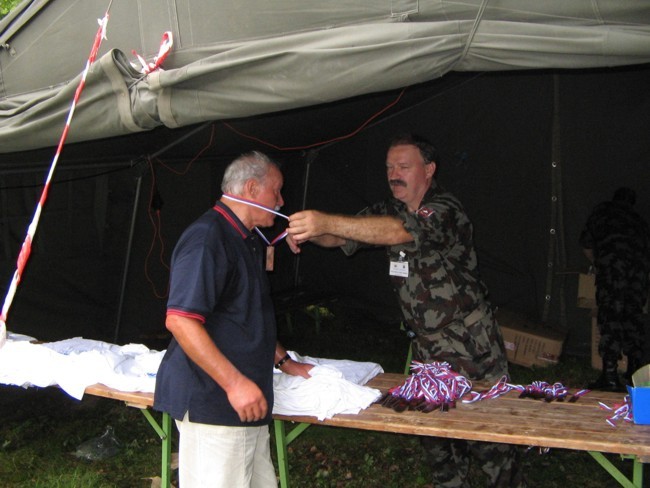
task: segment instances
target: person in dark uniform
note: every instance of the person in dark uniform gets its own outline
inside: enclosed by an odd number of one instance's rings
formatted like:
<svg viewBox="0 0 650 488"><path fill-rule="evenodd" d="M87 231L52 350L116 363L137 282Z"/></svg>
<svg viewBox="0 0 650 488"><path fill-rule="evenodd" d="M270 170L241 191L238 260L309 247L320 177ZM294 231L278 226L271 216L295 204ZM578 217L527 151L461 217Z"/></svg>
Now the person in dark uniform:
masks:
<svg viewBox="0 0 650 488"><path fill-rule="evenodd" d="M462 205L456 197L441 187L434 178L437 165L437 151L429 141L416 135L406 134L395 138L390 142L386 158L387 178L393 197L368 207L356 216L337 215L309 210L290 215L289 245L310 241L325 247L340 247L347 255L366 245L385 245L391 263L388 274L397 294L406 325L416 334L413 343L413 359L424 362L445 361L457 372L472 380L496 381L509 372L502 335L487 298L487 290L479 276L477 258L473 242L473 227ZM423 443L430 460L435 487L468 487L471 462L478 464L489 480L485 486L514 488L525 485L517 459L516 447L504 444L426 437Z"/></svg>
<svg viewBox="0 0 650 488"><path fill-rule="evenodd" d="M622 187L615 191L612 200L600 203L593 209L579 238L579 242L595 270L596 287L597 321L601 337L598 348L603 367L602 374L589 388L616 391L624 391L618 376L618 363L622 353L627 356L628 364L625 378L628 383L632 374L641 366L644 358L644 335L642 309L648 297L650 282L650 229L647 222L633 209L637 197L633 189Z"/></svg>

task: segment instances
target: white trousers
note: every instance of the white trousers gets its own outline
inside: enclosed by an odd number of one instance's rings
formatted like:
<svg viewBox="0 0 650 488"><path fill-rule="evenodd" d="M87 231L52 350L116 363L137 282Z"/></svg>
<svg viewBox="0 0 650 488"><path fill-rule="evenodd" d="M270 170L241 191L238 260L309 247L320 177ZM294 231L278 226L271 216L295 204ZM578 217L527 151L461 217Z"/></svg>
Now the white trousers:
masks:
<svg viewBox="0 0 650 488"><path fill-rule="evenodd" d="M179 488L277 488L277 478L270 454L270 435L268 426L254 427L235 427L210 425L190 422L186 413L185 419L176 422L179 432Z"/></svg>

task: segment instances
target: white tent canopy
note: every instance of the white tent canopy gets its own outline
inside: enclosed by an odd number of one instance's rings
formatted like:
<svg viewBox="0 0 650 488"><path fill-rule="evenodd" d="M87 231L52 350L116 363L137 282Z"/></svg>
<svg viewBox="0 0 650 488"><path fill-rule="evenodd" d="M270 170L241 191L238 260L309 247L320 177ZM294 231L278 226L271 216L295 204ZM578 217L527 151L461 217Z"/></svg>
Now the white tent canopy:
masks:
<svg viewBox="0 0 650 488"><path fill-rule="evenodd" d="M301 0L224 2L201 0L112 0L107 35L75 113L68 141L78 142L149 130L159 126L181 127L205 121L236 118L308 106L411 85L439 78L449 71L485 71L558 68L610 67L650 62L650 3L636 0L462 0L385 0L377 3L364 0ZM26 0L0 23L0 152L6 153L56 145L98 25L108 6L108 0ZM144 77L136 68L134 51L151 61L157 53L164 31L173 33L174 45L161 70Z"/></svg>

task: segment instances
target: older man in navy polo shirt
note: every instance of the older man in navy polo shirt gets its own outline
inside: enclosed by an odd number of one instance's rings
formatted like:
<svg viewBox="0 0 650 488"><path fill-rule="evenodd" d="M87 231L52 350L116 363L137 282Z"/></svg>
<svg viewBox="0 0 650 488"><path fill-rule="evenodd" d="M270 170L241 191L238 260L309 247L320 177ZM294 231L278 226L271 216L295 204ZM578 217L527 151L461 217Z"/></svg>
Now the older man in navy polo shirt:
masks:
<svg viewBox="0 0 650 488"><path fill-rule="evenodd" d="M166 326L174 336L157 373L154 408L169 413L176 421L180 435L179 461L180 485L184 488L203 487L277 487L277 480L270 456L269 427L273 402L273 364L290 374L308 377L311 366L291 360L282 346L277 343L275 318L268 281L263 263L266 246L252 230L273 225L276 209L284 204L281 194L283 178L279 169L267 156L253 151L234 160L226 170L222 183L223 196L216 204L186 229L176 246L171 261L170 291L167 306Z"/></svg>

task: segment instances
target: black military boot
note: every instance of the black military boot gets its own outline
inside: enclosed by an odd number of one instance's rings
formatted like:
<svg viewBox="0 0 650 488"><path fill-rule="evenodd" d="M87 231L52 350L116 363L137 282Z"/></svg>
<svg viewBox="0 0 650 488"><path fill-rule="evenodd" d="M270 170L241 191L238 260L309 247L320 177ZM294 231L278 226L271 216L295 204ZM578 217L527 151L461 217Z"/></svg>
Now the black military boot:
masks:
<svg viewBox="0 0 650 488"><path fill-rule="evenodd" d="M603 369L600 377L596 381L589 384L587 389L615 392L625 392L626 390L624 386L620 382L617 369L618 369L618 360L608 356L604 356L603 359Z"/></svg>

